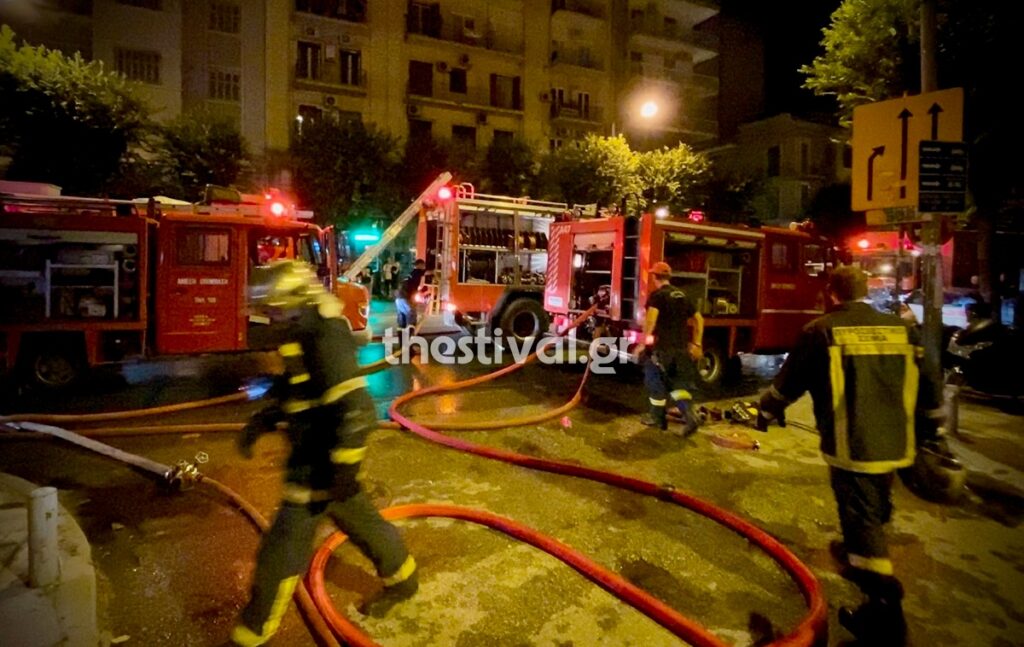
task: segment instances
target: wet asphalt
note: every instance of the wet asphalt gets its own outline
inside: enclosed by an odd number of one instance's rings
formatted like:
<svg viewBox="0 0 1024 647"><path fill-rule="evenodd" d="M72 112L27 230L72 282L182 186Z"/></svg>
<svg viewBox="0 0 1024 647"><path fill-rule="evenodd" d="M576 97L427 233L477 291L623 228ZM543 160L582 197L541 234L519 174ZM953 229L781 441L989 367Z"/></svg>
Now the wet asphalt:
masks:
<svg viewBox="0 0 1024 647"><path fill-rule="evenodd" d="M699 515L667 503L585 480L525 469L447 449L402 431L380 430L373 435L363 473L364 486L379 507L420 502L449 503L484 509L519 521L577 548L734 644L760 644L791 629L806 610L796 586L774 562L742 538ZM127 645L217 645L225 639L246 595L258 536L235 510L198 492L170 493L147 477L93 455L44 441L0 440L0 470L58 488L92 544L101 584L101 623L110 639L124 638ZM835 622L835 608L859 601L857 589L837 575L827 544L838 535L838 522L814 435L795 426L762 434L725 423L710 424L688 440L642 427L636 421L644 402L638 371L629 368L616 375L591 378L584 403L563 421L485 432L453 432L473 441L511 451L613 471L685 490L746 517L789 546L818 575L830 604L829 644L842 644L850 638ZM384 645L678 645L680 639L544 553L483 527L443 518L398 522L422 569L421 593L380 621L358 615L357 605L380 587L367 560L345 544L327 569L328 589L337 606ZM908 592L906 604L912 644L1016 645L1024 632L1024 494L1023 409L1015 402L969 399L963 402L956 448L971 471L971 494L956 508L920 501L898 487L892 532L893 556ZM27 395L14 403L24 410L95 411L154 406L230 392L257 361L221 358L211 362L139 366L103 374L58 401ZM254 460L243 461L225 433L112 439L114 446L170 464L204 451L210 458L203 471L237 490L269 517L275 511L287 446L278 436L260 439ZM538 412L569 400L584 372L578 367L531 366L515 375L465 393L445 394L416 401L405 410L418 419L494 420ZM422 364L388 369L371 377L370 387L382 417L395 394L486 372L485 368ZM748 361L739 383L702 397L720 404L753 396L778 366L775 360ZM258 405L246 404L161 416L157 424L241 421ZM293 608L273 645L315 645ZM714 441L736 433L759 440L758 451L727 449ZM809 403L800 401L790 419L810 421ZM382 356L379 344L361 350L363 364Z"/></svg>

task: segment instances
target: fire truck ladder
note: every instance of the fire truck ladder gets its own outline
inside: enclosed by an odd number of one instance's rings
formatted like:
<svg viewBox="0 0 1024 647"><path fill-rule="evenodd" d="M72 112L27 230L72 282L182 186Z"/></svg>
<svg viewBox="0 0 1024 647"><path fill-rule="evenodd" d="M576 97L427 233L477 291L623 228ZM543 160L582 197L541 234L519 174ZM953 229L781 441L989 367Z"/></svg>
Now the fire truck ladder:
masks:
<svg viewBox="0 0 1024 647"><path fill-rule="evenodd" d="M639 218L626 217L624 224L624 236L623 259L620 290L621 298L621 304L620 319L624 321L630 321L635 318L639 288L640 269L638 265L639 243Z"/></svg>
<svg viewBox="0 0 1024 647"><path fill-rule="evenodd" d="M439 189L450 181L453 176L448 172L443 172L401 213L383 233L379 241L365 250L351 265L343 276L351 281L386 249L389 245L418 214L422 203L429 197L436 196Z"/></svg>

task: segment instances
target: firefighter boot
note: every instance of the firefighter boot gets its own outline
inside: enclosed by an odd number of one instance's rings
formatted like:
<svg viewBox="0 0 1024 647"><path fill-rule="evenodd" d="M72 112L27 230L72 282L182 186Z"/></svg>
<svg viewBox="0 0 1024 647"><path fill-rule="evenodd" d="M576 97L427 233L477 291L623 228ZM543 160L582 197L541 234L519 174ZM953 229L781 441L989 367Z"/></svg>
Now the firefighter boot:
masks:
<svg viewBox="0 0 1024 647"><path fill-rule="evenodd" d="M675 389L670 395L675 402L683 423L682 436L687 437L695 433L702 423L700 415L689 391L682 389Z"/></svg>
<svg viewBox="0 0 1024 647"><path fill-rule="evenodd" d="M396 574L386 578L384 587L379 594L367 600L360 608L360 612L368 616L376 618L382 618L396 605L411 598L418 591L418 577L415 561L410 556Z"/></svg>
<svg viewBox="0 0 1024 647"><path fill-rule="evenodd" d="M641 417L640 421L642 425L656 427L663 431L668 429L668 425L666 411L666 404L665 400L656 401L651 398L648 412Z"/></svg>
<svg viewBox="0 0 1024 647"><path fill-rule="evenodd" d="M896 578L889 576L879 576L872 579L871 583L863 582L862 587L868 595L868 601L855 609L840 607L838 614L839 623L856 637L860 643L867 645L894 646L906 645L906 625L901 602L903 595L902 587Z"/></svg>

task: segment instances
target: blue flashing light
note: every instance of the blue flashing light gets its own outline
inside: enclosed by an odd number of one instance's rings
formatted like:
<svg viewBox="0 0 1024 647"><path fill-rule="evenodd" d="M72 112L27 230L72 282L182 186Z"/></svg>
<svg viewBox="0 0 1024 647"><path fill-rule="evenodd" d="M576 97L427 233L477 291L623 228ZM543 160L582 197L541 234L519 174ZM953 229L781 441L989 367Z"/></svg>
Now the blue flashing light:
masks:
<svg viewBox="0 0 1024 647"><path fill-rule="evenodd" d="M380 234L376 232L363 232L353 234L352 239L356 242L378 242L380 239Z"/></svg>

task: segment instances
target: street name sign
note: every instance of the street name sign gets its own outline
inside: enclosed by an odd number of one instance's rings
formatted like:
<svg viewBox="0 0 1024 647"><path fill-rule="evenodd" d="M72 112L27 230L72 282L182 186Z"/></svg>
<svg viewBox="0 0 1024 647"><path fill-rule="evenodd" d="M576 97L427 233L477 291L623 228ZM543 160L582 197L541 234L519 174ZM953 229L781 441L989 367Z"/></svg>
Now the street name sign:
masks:
<svg viewBox="0 0 1024 647"><path fill-rule="evenodd" d="M953 214L963 212L966 206L967 173L968 153L966 144L958 142L921 141L919 145L919 179L918 186L919 200L918 211L929 213L948 213Z"/></svg>
<svg viewBox="0 0 1024 647"><path fill-rule="evenodd" d="M880 213L887 209L894 209L902 215L911 210L923 212L919 207L919 143L923 141L958 142L962 141L963 103L963 88L955 88L867 104L853 109L853 129L852 210Z"/></svg>

